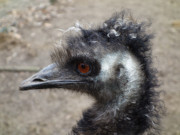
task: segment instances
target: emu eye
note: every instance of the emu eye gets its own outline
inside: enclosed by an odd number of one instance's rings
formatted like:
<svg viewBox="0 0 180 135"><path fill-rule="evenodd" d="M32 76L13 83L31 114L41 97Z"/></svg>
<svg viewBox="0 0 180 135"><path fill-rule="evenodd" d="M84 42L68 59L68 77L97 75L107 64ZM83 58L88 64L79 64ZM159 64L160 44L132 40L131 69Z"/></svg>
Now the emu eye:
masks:
<svg viewBox="0 0 180 135"><path fill-rule="evenodd" d="M84 74L85 75L89 73L90 73L90 65L89 65L85 63L80 63L77 65L78 71L78 72L82 74L83 75Z"/></svg>

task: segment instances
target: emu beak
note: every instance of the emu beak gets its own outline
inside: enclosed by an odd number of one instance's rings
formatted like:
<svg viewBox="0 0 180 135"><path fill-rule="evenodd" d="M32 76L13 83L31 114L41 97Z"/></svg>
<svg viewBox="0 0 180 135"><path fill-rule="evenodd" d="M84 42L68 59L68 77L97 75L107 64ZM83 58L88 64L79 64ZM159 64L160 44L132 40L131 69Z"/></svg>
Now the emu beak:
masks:
<svg viewBox="0 0 180 135"><path fill-rule="evenodd" d="M44 68L40 71L24 81L22 83L19 88L19 89L23 91L24 90L38 89L53 88L67 88L73 85L81 83L81 84L86 82L82 81L74 80L67 79L63 79L66 78L68 78L63 76L63 71L59 71L59 70L56 65L57 64L52 64Z"/></svg>

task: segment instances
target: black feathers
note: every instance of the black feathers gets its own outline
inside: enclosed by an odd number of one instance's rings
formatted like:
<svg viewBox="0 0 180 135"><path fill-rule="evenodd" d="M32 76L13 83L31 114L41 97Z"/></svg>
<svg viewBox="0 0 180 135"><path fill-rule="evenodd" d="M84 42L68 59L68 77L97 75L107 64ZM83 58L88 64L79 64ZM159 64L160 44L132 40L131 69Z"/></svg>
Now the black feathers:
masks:
<svg viewBox="0 0 180 135"><path fill-rule="evenodd" d="M76 36L68 35L66 38L66 49L61 49L60 51L56 51L52 56L53 60L58 63L65 63L66 60L75 58L80 56L88 58L92 58L94 57L98 58L110 52L114 53L119 51L123 52L125 51L129 52L135 56L139 63L144 76L144 78L140 86L139 98L136 103L128 104L125 110L121 111L121 107L116 110L116 114L113 114L113 119L106 123L104 120L98 120L98 123L95 119L105 114L100 114L99 110L109 108L106 106L113 106L115 101L110 101L109 105L104 105L97 103L83 114L83 118L78 122L77 126L73 128L72 135L144 135L142 134L152 135L159 134L159 121L161 106L159 100L159 93L154 90L158 85L158 81L156 75L156 70L152 66L152 56L151 52L152 46L150 40L154 37L146 32L146 27L150 25L143 22L139 22L135 21L129 12L123 11L122 12L114 14L111 18L105 21L99 28L85 29L78 27L80 32ZM92 88L94 98L99 96L96 95L100 94L99 88L104 85L99 84L98 88L95 87L98 85L99 81L95 81L93 87L89 90L90 92ZM98 74L100 71L100 59L96 61L95 65L98 65ZM110 110L106 117L112 117L110 112L115 113ZM113 80L108 80L110 81L106 83L109 83ZM124 85L127 83L124 81ZM115 82L115 86L116 84L119 82ZM112 92L110 88L110 91L109 93Z"/></svg>

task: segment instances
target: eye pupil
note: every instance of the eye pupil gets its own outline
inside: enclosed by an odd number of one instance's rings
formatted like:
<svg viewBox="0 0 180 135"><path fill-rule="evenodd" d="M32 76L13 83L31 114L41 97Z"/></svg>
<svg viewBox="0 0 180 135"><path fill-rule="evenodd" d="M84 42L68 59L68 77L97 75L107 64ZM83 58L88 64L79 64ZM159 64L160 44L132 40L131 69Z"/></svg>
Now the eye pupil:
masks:
<svg viewBox="0 0 180 135"><path fill-rule="evenodd" d="M86 65L82 63L81 66L84 70L86 67Z"/></svg>
<svg viewBox="0 0 180 135"><path fill-rule="evenodd" d="M78 71L83 74L85 74L89 72L90 70L90 66L88 64L84 63L79 63L78 66Z"/></svg>

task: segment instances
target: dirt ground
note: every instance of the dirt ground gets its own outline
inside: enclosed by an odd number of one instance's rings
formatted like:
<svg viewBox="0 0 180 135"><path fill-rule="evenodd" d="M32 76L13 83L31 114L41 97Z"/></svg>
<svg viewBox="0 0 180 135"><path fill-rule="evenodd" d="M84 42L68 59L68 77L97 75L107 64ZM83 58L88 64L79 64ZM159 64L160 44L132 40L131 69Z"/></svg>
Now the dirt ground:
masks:
<svg viewBox="0 0 180 135"><path fill-rule="evenodd" d="M66 29L74 24L77 20L83 24L87 25L92 24L97 24L110 17L112 13L126 9L130 9L136 18L151 20L152 23L151 30L155 35L153 42L153 47L154 65L159 71L158 75L161 83L159 90L164 90L161 96L165 103L167 110L166 115L162 121L162 135L180 135L180 65L180 0L174 0L104 0L60 0L54 5L49 4L49 1L45 0L33 0L29 2L26 0L18 0L19 3L24 3L14 6L8 6L14 2L6 3L5 0L0 0L0 12L5 15L1 14L0 23L0 68L6 66L19 66L17 67L29 66L42 67L47 65L51 62L49 55L54 44L58 41L61 34L57 29ZM28 91L24 92L19 91L18 87L21 82L34 73L22 72L0 72L0 135L66 135L71 129L71 128L81 116L82 111L92 104L92 99L84 95L80 95L59 89L53 90Z"/></svg>

